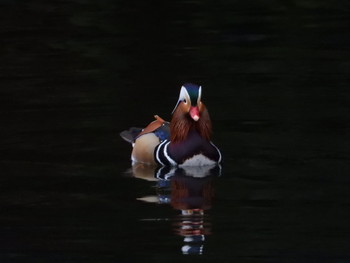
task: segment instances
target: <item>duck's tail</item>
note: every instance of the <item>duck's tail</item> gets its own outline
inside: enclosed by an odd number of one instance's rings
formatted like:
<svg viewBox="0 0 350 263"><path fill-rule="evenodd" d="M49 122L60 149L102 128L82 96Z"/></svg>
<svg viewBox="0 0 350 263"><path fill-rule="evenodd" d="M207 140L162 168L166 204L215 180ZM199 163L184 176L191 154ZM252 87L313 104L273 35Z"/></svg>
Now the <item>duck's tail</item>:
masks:
<svg viewBox="0 0 350 263"><path fill-rule="evenodd" d="M142 131L143 130L142 128L132 127L127 130L120 132L120 136L126 141L132 144L138 136Z"/></svg>
<svg viewBox="0 0 350 263"><path fill-rule="evenodd" d="M154 116L156 120L150 123L147 127L143 128L132 127L127 130L121 131L120 135L124 140L130 143L134 143L136 139L140 136L151 132L155 132L157 130L162 134L156 136L159 136L161 140L165 139L170 136L168 135L170 134L169 129L169 123L165 121L157 115Z"/></svg>

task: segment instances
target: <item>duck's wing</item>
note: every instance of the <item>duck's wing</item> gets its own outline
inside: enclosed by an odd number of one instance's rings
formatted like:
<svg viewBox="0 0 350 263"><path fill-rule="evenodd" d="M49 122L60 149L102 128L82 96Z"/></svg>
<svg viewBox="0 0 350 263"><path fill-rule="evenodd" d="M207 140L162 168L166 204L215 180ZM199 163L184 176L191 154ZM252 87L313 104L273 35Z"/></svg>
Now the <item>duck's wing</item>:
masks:
<svg viewBox="0 0 350 263"><path fill-rule="evenodd" d="M142 128L132 127L127 130L121 131L120 135L124 140L130 143L134 143L137 138L145 134L154 132L153 133L162 141L169 138L170 136L169 122L166 121L157 115L154 115L155 119L156 119L143 129Z"/></svg>

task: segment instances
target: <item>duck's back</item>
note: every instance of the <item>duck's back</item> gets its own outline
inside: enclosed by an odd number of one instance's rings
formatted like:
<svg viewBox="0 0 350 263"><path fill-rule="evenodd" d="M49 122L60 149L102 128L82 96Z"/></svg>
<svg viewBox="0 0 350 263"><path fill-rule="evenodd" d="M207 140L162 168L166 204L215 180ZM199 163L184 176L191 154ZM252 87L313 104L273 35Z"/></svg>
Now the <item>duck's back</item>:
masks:
<svg viewBox="0 0 350 263"><path fill-rule="evenodd" d="M150 123L146 128L142 129L133 127L120 133L121 137L128 142L132 143L133 147L131 158L133 162L137 162L151 164L157 164L154 158L154 152L156 147L164 140L169 139L170 135L169 127L169 123L165 121L158 116L155 116L156 120Z"/></svg>

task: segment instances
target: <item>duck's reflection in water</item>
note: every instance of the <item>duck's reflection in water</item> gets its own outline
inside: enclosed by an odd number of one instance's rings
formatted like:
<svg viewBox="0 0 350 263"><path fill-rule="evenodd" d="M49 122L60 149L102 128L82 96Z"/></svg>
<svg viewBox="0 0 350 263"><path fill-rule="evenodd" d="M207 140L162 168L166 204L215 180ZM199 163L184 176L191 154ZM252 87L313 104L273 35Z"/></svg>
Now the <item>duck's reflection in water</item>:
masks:
<svg viewBox="0 0 350 263"><path fill-rule="evenodd" d="M148 166L141 164L136 164L132 166L133 176L147 180L156 182L156 195L146 196L137 199L146 202L154 202L164 204L169 204L175 209L182 212L173 219L173 229L175 234L183 237L182 253L187 254L202 254L206 237L211 234L211 224L209 216L205 212L212 207L212 202L214 194L213 179L221 175L221 166L185 167L180 168L168 167L157 168Z"/></svg>

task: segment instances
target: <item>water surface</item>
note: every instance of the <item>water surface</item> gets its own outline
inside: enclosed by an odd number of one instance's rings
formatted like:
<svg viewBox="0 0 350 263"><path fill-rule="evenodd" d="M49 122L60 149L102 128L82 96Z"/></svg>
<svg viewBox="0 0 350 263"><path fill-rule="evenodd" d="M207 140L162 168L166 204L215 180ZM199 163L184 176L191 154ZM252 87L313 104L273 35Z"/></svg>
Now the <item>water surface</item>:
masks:
<svg viewBox="0 0 350 263"><path fill-rule="evenodd" d="M349 4L345 1L292 1L288 3L257 1L246 3L242 1L175 1L171 2L79 1L48 2L36 0L29 3L22 1L4 1L0 4L2 45L0 105L1 129L0 262L116 262L133 259L154 262L202 261L245 262L345 262L350 259L349 234L349 134L349 107L350 39L348 35ZM190 81L203 85L203 100L209 108L214 128L213 140L222 150L224 161L220 175L202 178L180 177L158 178L154 170L135 177L131 171L130 146L119 138L119 132L128 127L147 125L155 113L168 120L177 99L181 84ZM191 193L189 198L179 194Z"/></svg>

